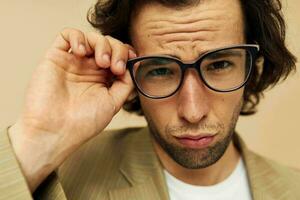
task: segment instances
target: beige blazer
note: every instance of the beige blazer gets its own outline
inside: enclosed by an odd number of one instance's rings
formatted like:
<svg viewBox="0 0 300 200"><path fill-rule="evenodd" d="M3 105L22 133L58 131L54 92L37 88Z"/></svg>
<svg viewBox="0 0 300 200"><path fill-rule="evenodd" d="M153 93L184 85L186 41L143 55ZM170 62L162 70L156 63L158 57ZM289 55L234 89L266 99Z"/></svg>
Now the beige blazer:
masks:
<svg viewBox="0 0 300 200"><path fill-rule="evenodd" d="M86 144L71 156L60 168L57 173L52 173L42 184L36 191L32 197L14 154L6 131L0 133L0 199L20 199L24 200L28 199L63 200L67 199L74 200L157 200L168 200L169 197L162 167L154 151L148 129L146 128L132 128L120 130L103 132ZM248 150L244 143L239 136L235 135L234 140L235 144L239 149L245 162L253 198L255 200L300 200L300 173L292 170L260 156Z"/></svg>

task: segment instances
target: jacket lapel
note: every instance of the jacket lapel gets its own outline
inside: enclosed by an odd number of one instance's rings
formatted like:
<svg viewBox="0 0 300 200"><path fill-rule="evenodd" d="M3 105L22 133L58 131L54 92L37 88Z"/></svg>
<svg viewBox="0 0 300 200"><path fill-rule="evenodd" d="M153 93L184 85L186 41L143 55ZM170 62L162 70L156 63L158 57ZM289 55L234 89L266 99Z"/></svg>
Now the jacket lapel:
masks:
<svg viewBox="0 0 300 200"><path fill-rule="evenodd" d="M150 134L147 128L143 128L137 133L131 135L126 142L126 152L123 152L123 160L121 161L120 170L122 174L130 184L130 187L126 188L111 190L109 194L111 200L149 200L158 199L165 200L169 199L168 192L166 185L164 176L163 169L154 151L153 145L150 136Z"/></svg>
<svg viewBox="0 0 300 200"><path fill-rule="evenodd" d="M248 175L249 183L251 188L252 194L254 200L276 200L280 199L289 200L294 199L291 194L287 184L285 183L286 181L273 167L271 163L267 160L250 151L246 146L242 139L237 135L236 135L234 139L235 145L240 151L245 163Z"/></svg>
<svg viewBox="0 0 300 200"><path fill-rule="evenodd" d="M168 192L162 167L154 151L153 145L151 140L149 130L146 128L142 128L139 133L133 134L127 138L126 148L127 152L124 152L123 159L120 166L120 172L126 179L130 183L130 187L120 189L116 189L109 191L110 200L149 200L158 199L165 200L169 199ZM294 199L289 190L288 185L282 177L273 168L270 162L250 151L246 146L242 139L235 133L234 140L235 146L238 148L244 160L252 193L253 200L272 200L283 199L290 200Z"/></svg>

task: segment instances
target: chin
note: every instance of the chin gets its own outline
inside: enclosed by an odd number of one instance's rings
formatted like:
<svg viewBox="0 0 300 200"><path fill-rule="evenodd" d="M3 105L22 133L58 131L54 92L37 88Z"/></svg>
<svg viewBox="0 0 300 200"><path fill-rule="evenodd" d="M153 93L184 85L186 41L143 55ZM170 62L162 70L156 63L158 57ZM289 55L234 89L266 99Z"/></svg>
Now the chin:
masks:
<svg viewBox="0 0 300 200"><path fill-rule="evenodd" d="M213 142L209 145L202 148L193 148L188 145L184 145L176 140L169 140L163 137L157 132L153 132L152 134L156 142L168 155L171 158L178 164L183 167L189 169L200 169L208 167L212 165L218 161L223 156L227 149L232 139L233 132L227 135L221 139L217 140L217 134L215 137ZM173 138L173 136L169 136Z"/></svg>

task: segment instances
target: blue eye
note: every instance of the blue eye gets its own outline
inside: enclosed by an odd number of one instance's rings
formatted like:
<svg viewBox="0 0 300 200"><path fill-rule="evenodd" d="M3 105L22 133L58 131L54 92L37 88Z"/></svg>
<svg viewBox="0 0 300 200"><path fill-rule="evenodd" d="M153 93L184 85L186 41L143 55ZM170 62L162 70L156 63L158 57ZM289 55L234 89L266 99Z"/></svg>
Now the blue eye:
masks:
<svg viewBox="0 0 300 200"><path fill-rule="evenodd" d="M173 74L171 70L167 68L156 68L158 69L154 69L148 72L147 75L148 76L164 76L171 75Z"/></svg>

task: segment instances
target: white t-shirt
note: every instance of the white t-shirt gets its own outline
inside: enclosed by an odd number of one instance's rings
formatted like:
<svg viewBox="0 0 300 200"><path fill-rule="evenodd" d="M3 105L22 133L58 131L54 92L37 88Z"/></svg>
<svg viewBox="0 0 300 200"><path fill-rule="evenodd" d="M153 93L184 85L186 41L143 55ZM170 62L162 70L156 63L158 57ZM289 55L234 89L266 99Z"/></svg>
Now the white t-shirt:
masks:
<svg viewBox="0 0 300 200"><path fill-rule="evenodd" d="M181 181L176 178L169 173L165 169L164 171L169 192L170 200L252 200L250 188L244 163L242 159L240 159L239 163L231 175L222 182L215 185L209 186L197 186L188 184Z"/></svg>

